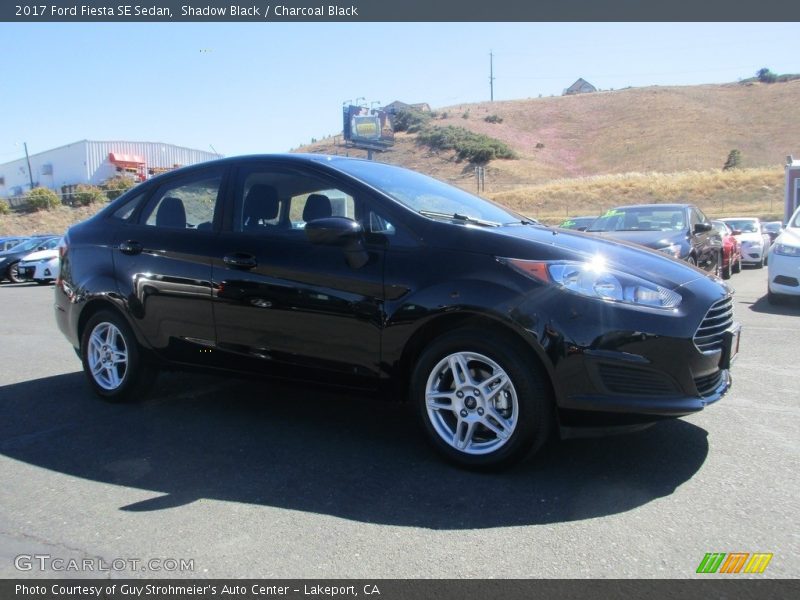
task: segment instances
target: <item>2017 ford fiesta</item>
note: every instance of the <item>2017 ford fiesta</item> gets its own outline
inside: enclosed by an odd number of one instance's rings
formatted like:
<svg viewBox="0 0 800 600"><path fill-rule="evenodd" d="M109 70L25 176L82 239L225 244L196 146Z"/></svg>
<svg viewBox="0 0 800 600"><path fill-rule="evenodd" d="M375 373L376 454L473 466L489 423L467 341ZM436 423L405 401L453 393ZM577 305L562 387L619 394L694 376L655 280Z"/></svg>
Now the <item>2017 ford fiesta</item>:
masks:
<svg viewBox="0 0 800 600"><path fill-rule="evenodd" d="M629 428L693 413L720 399L731 386L730 365L737 351L740 329L733 317L732 291L719 279L664 254L578 232L549 229L487 201L423 175L382 163L319 155L234 157L176 170L140 184L88 220L72 227L64 239L55 299L58 326L78 352L94 392L111 401L138 399L162 365L200 367L395 392L417 406L428 438L446 457L464 466L484 468L508 465L541 446L552 433L621 426Z"/></svg>

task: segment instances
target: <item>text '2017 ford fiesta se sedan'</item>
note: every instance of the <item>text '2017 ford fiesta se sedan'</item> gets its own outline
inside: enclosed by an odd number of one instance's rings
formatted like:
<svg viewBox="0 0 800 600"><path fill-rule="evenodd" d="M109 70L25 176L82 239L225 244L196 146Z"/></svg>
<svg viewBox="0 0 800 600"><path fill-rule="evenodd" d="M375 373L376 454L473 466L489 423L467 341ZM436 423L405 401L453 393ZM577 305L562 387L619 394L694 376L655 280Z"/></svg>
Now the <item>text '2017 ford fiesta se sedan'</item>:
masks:
<svg viewBox="0 0 800 600"><path fill-rule="evenodd" d="M62 243L60 276L56 290L56 316L59 327L80 354L89 382L98 395L115 402L140 397L159 365L184 365L392 391L418 405L426 435L445 456L462 465L481 468L509 465L542 445L550 433L621 426L634 427L698 411L721 398L731 385L729 366L738 349L740 327L733 319L732 292L721 280L661 253L581 233L547 229L492 203L418 173L376 162L317 155L235 157L176 170L140 184L90 219L71 228Z"/></svg>

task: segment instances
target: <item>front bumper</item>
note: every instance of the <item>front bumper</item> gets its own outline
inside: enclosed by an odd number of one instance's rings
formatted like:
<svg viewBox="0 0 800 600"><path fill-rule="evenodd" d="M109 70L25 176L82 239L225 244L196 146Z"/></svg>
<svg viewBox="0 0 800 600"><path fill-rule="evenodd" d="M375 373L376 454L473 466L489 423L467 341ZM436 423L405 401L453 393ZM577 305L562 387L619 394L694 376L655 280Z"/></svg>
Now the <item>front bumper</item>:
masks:
<svg viewBox="0 0 800 600"><path fill-rule="evenodd" d="M783 295L796 295L800 296L800 257L789 256L778 254L773 251L769 257L768 287L770 292Z"/></svg>

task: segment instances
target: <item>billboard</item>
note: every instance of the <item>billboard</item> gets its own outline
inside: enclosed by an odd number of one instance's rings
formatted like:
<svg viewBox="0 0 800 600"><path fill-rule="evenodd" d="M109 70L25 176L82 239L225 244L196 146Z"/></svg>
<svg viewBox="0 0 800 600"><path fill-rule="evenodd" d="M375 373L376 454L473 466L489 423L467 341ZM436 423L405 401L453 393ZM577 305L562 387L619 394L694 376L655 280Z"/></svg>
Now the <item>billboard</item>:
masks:
<svg viewBox="0 0 800 600"><path fill-rule="evenodd" d="M345 142L359 148L381 150L386 149L394 144L394 133L389 115L383 108L369 109L364 106L348 105L343 107L343 135Z"/></svg>

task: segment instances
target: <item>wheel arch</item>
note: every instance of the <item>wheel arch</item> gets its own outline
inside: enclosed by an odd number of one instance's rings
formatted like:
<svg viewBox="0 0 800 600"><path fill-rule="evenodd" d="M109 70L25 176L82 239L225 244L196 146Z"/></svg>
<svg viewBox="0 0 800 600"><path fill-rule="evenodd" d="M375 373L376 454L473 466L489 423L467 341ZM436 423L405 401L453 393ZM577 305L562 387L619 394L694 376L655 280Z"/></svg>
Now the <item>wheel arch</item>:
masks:
<svg viewBox="0 0 800 600"><path fill-rule="evenodd" d="M432 318L413 333L404 345L399 361L396 379L402 384L396 387L400 400L407 401L411 375L418 358L425 347L440 336L458 329L483 329L491 332L492 338L504 338L507 342L516 346L518 350L536 362L546 379L545 383L550 394L557 402L557 390L554 384L554 369L544 350L535 341L532 336L526 335L514 324L492 315L470 311L461 311L442 314Z"/></svg>

